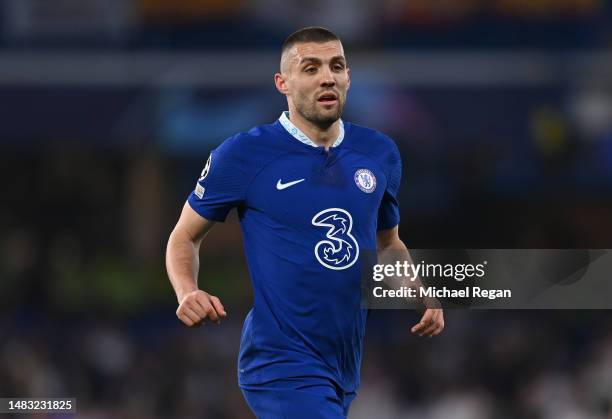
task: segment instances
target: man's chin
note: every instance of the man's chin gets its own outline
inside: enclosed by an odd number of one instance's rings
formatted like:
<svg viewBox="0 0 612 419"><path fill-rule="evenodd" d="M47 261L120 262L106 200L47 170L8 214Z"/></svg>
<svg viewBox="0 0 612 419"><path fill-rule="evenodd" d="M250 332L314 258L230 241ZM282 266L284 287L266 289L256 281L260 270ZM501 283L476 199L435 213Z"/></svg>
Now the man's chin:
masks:
<svg viewBox="0 0 612 419"><path fill-rule="evenodd" d="M324 110L324 111L317 113L313 122L319 125L323 126L327 125L328 126L340 119L341 113L339 109L335 108L335 109Z"/></svg>
<svg viewBox="0 0 612 419"><path fill-rule="evenodd" d="M330 109L320 109L312 108L307 112L300 112L300 109L298 107L298 112L306 119L310 122L324 129L328 128L330 126L339 119L340 119L342 111L342 107L335 106Z"/></svg>

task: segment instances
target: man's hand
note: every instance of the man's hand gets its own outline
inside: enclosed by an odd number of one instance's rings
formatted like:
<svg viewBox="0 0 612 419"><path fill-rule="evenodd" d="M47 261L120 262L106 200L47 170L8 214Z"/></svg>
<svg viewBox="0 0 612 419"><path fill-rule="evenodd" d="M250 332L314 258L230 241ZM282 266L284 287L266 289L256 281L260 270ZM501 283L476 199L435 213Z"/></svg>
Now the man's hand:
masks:
<svg viewBox="0 0 612 419"><path fill-rule="evenodd" d="M178 308L176 312L177 317L186 325L190 327L201 325L207 318L215 323L220 324L221 318L227 315L222 304L218 297L209 294L201 290L195 290L184 295L181 300Z"/></svg>
<svg viewBox="0 0 612 419"><path fill-rule="evenodd" d="M444 318L442 309L426 309L419 323L412 327L411 332L417 334L420 336L426 336L430 337L435 336L442 332L444 328Z"/></svg>

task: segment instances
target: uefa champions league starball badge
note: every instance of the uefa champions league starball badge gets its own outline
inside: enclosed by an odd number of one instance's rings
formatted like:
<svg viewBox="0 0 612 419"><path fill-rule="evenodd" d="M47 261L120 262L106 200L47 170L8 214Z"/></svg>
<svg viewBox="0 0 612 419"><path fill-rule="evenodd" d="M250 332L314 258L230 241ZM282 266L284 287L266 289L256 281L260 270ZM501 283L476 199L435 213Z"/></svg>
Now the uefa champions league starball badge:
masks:
<svg viewBox="0 0 612 419"><path fill-rule="evenodd" d="M355 182L359 189L366 193L371 193L375 190L376 186L376 179L374 175L370 170L366 169L360 169L355 172L354 178Z"/></svg>
<svg viewBox="0 0 612 419"><path fill-rule="evenodd" d="M211 152L203 169L198 180L199 181L200 181L204 180L207 176L209 172L211 163L212 154Z"/></svg>

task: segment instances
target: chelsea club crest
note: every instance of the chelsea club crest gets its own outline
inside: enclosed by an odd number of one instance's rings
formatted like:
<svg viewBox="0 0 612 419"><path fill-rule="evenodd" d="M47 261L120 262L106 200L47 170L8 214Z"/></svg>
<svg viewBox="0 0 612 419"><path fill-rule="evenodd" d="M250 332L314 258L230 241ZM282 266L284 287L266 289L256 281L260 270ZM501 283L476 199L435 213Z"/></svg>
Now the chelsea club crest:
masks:
<svg viewBox="0 0 612 419"><path fill-rule="evenodd" d="M363 192L368 193L372 193L376 188L376 179L374 175L370 170L366 169L360 169L355 172L354 179L356 184Z"/></svg>

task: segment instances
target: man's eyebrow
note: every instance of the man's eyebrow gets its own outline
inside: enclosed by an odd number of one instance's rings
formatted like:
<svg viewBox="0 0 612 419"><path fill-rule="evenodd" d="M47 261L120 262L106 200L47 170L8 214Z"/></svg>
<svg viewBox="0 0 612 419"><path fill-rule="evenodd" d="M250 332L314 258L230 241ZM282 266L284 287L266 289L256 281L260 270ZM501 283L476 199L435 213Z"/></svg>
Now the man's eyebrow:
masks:
<svg viewBox="0 0 612 419"><path fill-rule="evenodd" d="M312 57L306 56L307 57L302 57L299 62L299 64L302 64L306 62L313 62L318 64L323 63L321 59L316 57ZM330 59L330 62L337 61L345 61L345 57L342 55L338 55L333 57Z"/></svg>
<svg viewBox="0 0 612 419"><path fill-rule="evenodd" d="M300 61L299 60L299 64L301 64L305 62L311 62L320 63L323 61L316 57L311 57L305 56L307 57L302 57Z"/></svg>

